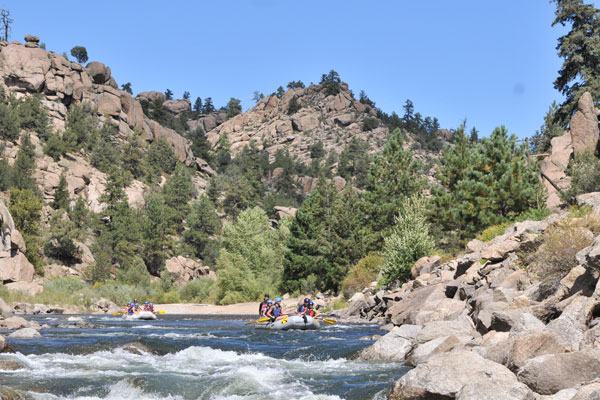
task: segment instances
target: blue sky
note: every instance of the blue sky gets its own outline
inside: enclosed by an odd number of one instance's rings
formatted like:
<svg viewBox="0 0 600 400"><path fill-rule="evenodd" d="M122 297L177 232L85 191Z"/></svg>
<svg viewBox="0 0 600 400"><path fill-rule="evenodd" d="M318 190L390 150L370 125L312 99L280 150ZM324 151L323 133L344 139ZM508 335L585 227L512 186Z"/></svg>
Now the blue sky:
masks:
<svg viewBox="0 0 600 400"><path fill-rule="evenodd" d="M267 94L290 81L318 82L322 73L335 69L357 95L362 89L385 111L402 111L403 102L409 97L421 114L439 117L442 127L455 128L465 118L486 137L495 126L503 124L520 137L531 136L539 127L550 104L562 98L552 85L561 64L555 49L557 37L564 32L564 28L550 26L554 16L554 5L545 0L463 1L432 0L426 1L284 0L170 1L107 0L100 2L84 1L6 0L2 3L11 11L14 21L11 39L22 41L24 34L37 34L49 49L61 53L77 45L86 46L91 61L101 61L110 66L117 83L131 82L134 92L171 89L178 98L186 90L202 98L211 96L217 106L224 105L230 97L240 98L245 109L252 107L252 92L258 90Z"/></svg>

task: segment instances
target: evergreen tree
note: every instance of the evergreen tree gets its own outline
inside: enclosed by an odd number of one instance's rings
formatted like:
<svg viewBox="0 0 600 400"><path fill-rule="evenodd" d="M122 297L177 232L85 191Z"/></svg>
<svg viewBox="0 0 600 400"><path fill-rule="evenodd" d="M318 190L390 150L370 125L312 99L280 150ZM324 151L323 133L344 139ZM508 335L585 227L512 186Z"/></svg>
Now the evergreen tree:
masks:
<svg viewBox="0 0 600 400"><path fill-rule="evenodd" d="M367 151L368 147L367 143L354 136L341 153L338 165L338 173L348 181L361 188L366 184L368 176L370 161L370 157Z"/></svg>
<svg viewBox="0 0 600 400"><path fill-rule="evenodd" d="M200 97L197 97L194 103L193 108L194 113L196 118L201 114L203 109L202 105L202 101Z"/></svg>
<svg viewBox="0 0 600 400"><path fill-rule="evenodd" d="M212 99L211 97L207 97L205 100L205 102L203 108L203 114L209 114L215 111L215 108L213 104Z"/></svg>
<svg viewBox="0 0 600 400"><path fill-rule="evenodd" d="M171 212L162 199L158 196L154 195L149 198L146 204L144 216L142 224L143 250L143 259L150 273L158 277L161 268L166 260L169 248L172 246L170 236L176 232L171 226L170 222L172 218L170 214Z"/></svg>
<svg viewBox="0 0 600 400"><path fill-rule="evenodd" d="M34 131L40 139L47 140L51 133L51 129L46 109L42 104L38 95L34 95L21 100L18 105L18 109L20 128L23 129Z"/></svg>
<svg viewBox="0 0 600 400"><path fill-rule="evenodd" d="M298 101L298 98L295 94L290 100L288 104L288 112L287 110L288 115L292 115L294 114L301 109L301 106Z"/></svg>
<svg viewBox="0 0 600 400"><path fill-rule="evenodd" d="M82 64L87 62L88 60L88 56L86 48L82 46L74 46L70 51L71 56L72 56L76 59L78 63Z"/></svg>
<svg viewBox="0 0 600 400"><path fill-rule="evenodd" d="M21 189L28 189L34 192L37 192L37 186L34 178L33 177L33 171L35 168L35 148L31 141L29 134L24 134L21 139L20 148L17 154L17 157L12 169L12 186Z"/></svg>
<svg viewBox="0 0 600 400"><path fill-rule="evenodd" d="M216 236L221 232L221 221L216 212L215 206L207 196L202 196L196 201L192 203L189 217L186 220L186 229L183 233L184 242L190 246L194 255L199 258L203 259L205 264L213 264L215 260L210 258L215 256L217 244Z"/></svg>
<svg viewBox="0 0 600 400"><path fill-rule="evenodd" d="M375 158L370 168L363 205L369 221L365 226L365 234L367 238L367 250L377 250L381 247L384 237L388 235L400 206L405 198L421 192L425 186L425 182L422 176L422 164L414 159L412 152L403 148L403 136L399 128L392 132L381 154Z"/></svg>
<svg viewBox="0 0 600 400"><path fill-rule="evenodd" d="M131 133L122 145L121 156L121 164L124 170L129 172L136 179L143 177L146 172L144 169L143 160L144 156L143 151L144 145L139 136L134 133Z"/></svg>
<svg viewBox="0 0 600 400"><path fill-rule="evenodd" d="M310 146L310 158L313 159L322 159L325 155L326 153L323 142L320 140L318 140Z"/></svg>
<svg viewBox="0 0 600 400"><path fill-rule="evenodd" d="M74 242L77 233L74 224L69 219L64 209L59 209L53 213L49 223L50 230L45 242L44 248L44 252L47 256L68 264L72 264L79 261L79 250Z"/></svg>
<svg viewBox="0 0 600 400"><path fill-rule="evenodd" d="M172 100L173 98L173 92L169 89L167 88L164 94L165 94L165 100Z"/></svg>
<svg viewBox="0 0 600 400"><path fill-rule="evenodd" d="M559 38L557 47L558 55L565 60L553 85L565 96L565 101L561 104L556 113L556 122L565 127L577 106L578 100L585 91L589 91L597 104L600 100L600 11L592 4L586 4L581 0L553 0L556 4L557 8L555 13L556 17L552 25L570 26L569 32Z"/></svg>
<svg viewBox="0 0 600 400"><path fill-rule="evenodd" d="M178 232L184 229L181 224L189 212L189 203L195 193L195 189L191 180L191 176L186 167L182 164L178 164L173 173L168 179L162 189L162 197L164 200L165 205L172 209L173 211L171 220Z"/></svg>
<svg viewBox="0 0 600 400"><path fill-rule="evenodd" d="M254 91L253 94L253 98L252 98L255 103L257 103L264 99L265 98L264 94L258 91Z"/></svg>
<svg viewBox="0 0 600 400"><path fill-rule="evenodd" d="M43 203L41 199L37 193L29 189L21 189L15 188L11 190L10 197L9 210L18 231L22 234L26 247L25 257L33 264L37 273L43 275L43 261L40 256L41 241L40 234L40 222Z"/></svg>
<svg viewBox="0 0 600 400"><path fill-rule="evenodd" d="M276 95L279 99L280 98L284 95L285 91L283 87L281 86L280 86L277 88Z"/></svg>
<svg viewBox="0 0 600 400"><path fill-rule="evenodd" d="M339 75L335 70L330 70L328 74L323 74L321 78L320 84L324 86L325 90L325 95L328 96L337 95L341 90L341 80Z"/></svg>
<svg viewBox="0 0 600 400"><path fill-rule="evenodd" d="M129 82L126 83L121 85L121 89L126 92L132 95L133 94L132 87L131 83Z"/></svg>
<svg viewBox="0 0 600 400"><path fill-rule="evenodd" d="M477 143L479 140L478 132L476 128L474 127L472 127L469 140L470 140L471 143Z"/></svg>
<svg viewBox="0 0 600 400"><path fill-rule="evenodd" d="M226 133L220 136L219 141L216 152L216 165L219 172L224 171L227 166L231 163L231 146Z"/></svg>
<svg viewBox="0 0 600 400"><path fill-rule="evenodd" d="M20 124L18 112L17 108L10 104L5 103L4 101L0 101L0 139L3 139L11 141L15 141L19 138L20 128Z"/></svg>
<svg viewBox="0 0 600 400"><path fill-rule="evenodd" d="M192 143L190 148L195 156L203 159L210 164L214 164L214 156L211 145L207 138L206 134L202 128L198 127L188 135Z"/></svg>
<svg viewBox="0 0 600 400"><path fill-rule="evenodd" d="M305 88L305 84L300 80L296 81L291 81L287 84L287 88L290 89Z"/></svg>
<svg viewBox="0 0 600 400"><path fill-rule="evenodd" d="M229 119L234 117L242 112L241 100L235 98L231 98L227 104L227 118Z"/></svg>
<svg viewBox="0 0 600 400"><path fill-rule="evenodd" d="M56 210L61 209L68 211L70 202L69 197L69 191L68 191L66 178L64 173L62 173L59 180L59 183L54 193L54 198L50 206Z"/></svg>
<svg viewBox="0 0 600 400"><path fill-rule="evenodd" d="M190 92L188 91L184 91L183 93L183 97L181 98L188 100L190 99Z"/></svg>
<svg viewBox="0 0 600 400"><path fill-rule="evenodd" d="M550 107L544 118L544 122L539 131L536 131L532 143L532 151L537 154L544 153L550 149L552 139L563 134L565 130L564 126L558 122L558 117L559 107L555 100Z"/></svg>
<svg viewBox="0 0 600 400"><path fill-rule="evenodd" d="M154 169L160 172L172 173L175 169L177 164L177 158L172 148L168 142L162 138L160 138L153 141L148 148L147 159L148 164Z"/></svg>

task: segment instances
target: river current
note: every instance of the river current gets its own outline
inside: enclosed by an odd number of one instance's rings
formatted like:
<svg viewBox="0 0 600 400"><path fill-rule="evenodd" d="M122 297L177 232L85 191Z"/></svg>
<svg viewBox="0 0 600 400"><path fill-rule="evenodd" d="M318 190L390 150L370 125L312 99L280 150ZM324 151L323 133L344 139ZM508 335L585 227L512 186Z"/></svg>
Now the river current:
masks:
<svg viewBox="0 0 600 400"><path fill-rule="evenodd" d="M157 321L128 321L112 316L81 316L94 327L65 329L57 326L66 322L67 316L35 316L30 318L51 327L41 331L43 337L35 339L7 339L14 353L0 354L0 385L14 389L32 399L105 399L117 400L136 399L193 399L214 400L237 399L346 399L350 400L385 399L389 388L406 370L401 363L352 360L357 352L374 342L364 338L383 333L376 325L324 324L319 331L266 331L243 325L253 317L227 316L189 316L161 315ZM127 349L127 343L142 343L144 350Z"/></svg>

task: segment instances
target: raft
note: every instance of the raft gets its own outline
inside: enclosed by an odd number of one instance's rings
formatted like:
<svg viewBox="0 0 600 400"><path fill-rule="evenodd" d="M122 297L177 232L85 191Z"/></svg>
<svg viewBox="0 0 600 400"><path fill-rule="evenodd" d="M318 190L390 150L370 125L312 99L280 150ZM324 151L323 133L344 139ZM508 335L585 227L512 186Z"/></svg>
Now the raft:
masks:
<svg viewBox="0 0 600 400"><path fill-rule="evenodd" d="M318 321L312 317L308 316L293 315L288 317L289 318L273 322L267 322L254 324L256 329L262 329L287 330L312 330L319 329L320 325Z"/></svg>
<svg viewBox="0 0 600 400"><path fill-rule="evenodd" d="M124 319L131 320L156 320L157 316L153 313L149 311L140 311L131 315L125 314L123 316Z"/></svg>

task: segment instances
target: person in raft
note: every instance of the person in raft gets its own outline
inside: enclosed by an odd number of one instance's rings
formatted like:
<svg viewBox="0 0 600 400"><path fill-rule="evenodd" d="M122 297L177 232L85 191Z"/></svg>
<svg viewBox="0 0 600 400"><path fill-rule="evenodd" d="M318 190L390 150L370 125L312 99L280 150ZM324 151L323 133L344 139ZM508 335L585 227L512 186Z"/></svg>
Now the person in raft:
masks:
<svg viewBox="0 0 600 400"><path fill-rule="evenodd" d="M260 316L262 318L267 316L267 312L273 307L273 300L269 299L266 303L264 307L262 309Z"/></svg>
<svg viewBox="0 0 600 400"><path fill-rule="evenodd" d="M263 317L265 309L270 298L269 294L265 294L264 296L264 300L259 304L259 317Z"/></svg>
<svg viewBox="0 0 600 400"><path fill-rule="evenodd" d="M278 298L275 298L273 306L268 310L265 316L270 318L272 323L273 322L283 319L288 317L288 315L283 313L281 302L281 298L277 297Z"/></svg>
<svg viewBox="0 0 600 400"><path fill-rule="evenodd" d="M313 318L317 318L320 314L320 312L314 308L314 302L310 300L308 308L305 315L307 315Z"/></svg>
<svg viewBox="0 0 600 400"><path fill-rule="evenodd" d="M299 315L306 315L306 313L309 308L310 299L309 298L305 298L303 304L299 306L296 313Z"/></svg>
<svg viewBox="0 0 600 400"><path fill-rule="evenodd" d="M130 315L134 314L133 313L133 303L129 302L128 301L127 309L127 313Z"/></svg>

